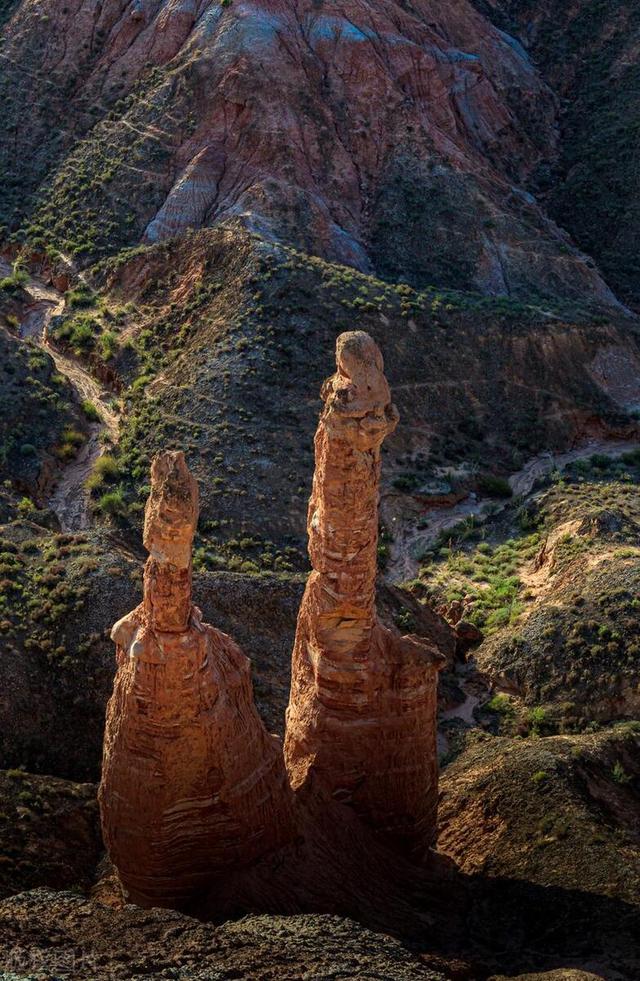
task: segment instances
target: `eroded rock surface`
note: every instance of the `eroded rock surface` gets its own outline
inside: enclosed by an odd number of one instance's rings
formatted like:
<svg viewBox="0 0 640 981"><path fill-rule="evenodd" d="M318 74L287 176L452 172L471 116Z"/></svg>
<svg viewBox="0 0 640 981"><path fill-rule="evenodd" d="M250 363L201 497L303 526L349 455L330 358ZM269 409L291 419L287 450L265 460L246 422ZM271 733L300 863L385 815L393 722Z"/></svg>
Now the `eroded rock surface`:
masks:
<svg viewBox="0 0 640 981"><path fill-rule="evenodd" d="M300 979L349 978L361 981L444 981L444 974L431 968L389 936L374 933L352 920L321 914L292 916L247 916L238 922L228 921L218 926L200 922L179 912L156 909L144 911L128 904L124 909L108 908L73 894L40 888L0 903L0 977L3 970L12 971L11 978L33 976L33 966L56 966L58 976L107 981L149 981L153 978L177 981L211 981L224 978L240 981L296 981Z"/></svg>
<svg viewBox="0 0 640 981"><path fill-rule="evenodd" d="M181 453L169 452L155 458L152 468L152 487L146 513L144 541L148 551L143 604L116 624L112 636L117 646L118 669L107 714L100 800L105 841L129 899L142 905L182 906L229 868L240 869L276 848L289 832L288 789L278 741L267 733L254 705L249 661L230 637L201 621L200 611L191 604L191 548L198 515L198 490Z"/></svg>
<svg viewBox="0 0 640 981"><path fill-rule="evenodd" d="M111 251L115 244L162 241L236 218L261 235L385 277L520 296L533 292L613 303L615 299L595 268L551 221L525 187L531 176L556 158L558 102L521 45L481 15L469 0L408 6L391 0L371 6L359 0L342 0L325 9L308 0L292 6L284 0L161 2L107 0L100 4L51 0L44 20L33 3L20 3L6 26L0 92L6 110L0 122L0 164L7 175L0 204L0 218L12 225L29 209L30 193L13 196L14 173L27 192L40 190L35 219L68 252L80 242L95 255ZM68 202L85 202L96 214L95 222L86 221ZM58 110L67 122L62 135L52 129L49 120Z"/></svg>
<svg viewBox="0 0 640 981"><path fill-rule="evenodd" d="M374 341L364 332L347 332L337 339L337 373L324 383L322 395L325 405L316 436L316 468L308 515L309 551L313 567L300 610L292 667L292 686L285 742L286 763L294 790L313 785L328 791L334 799L351 805L359 816L404 851L420 854L428 847L434 829L437 794L437 769L435 739L436 677L444 658L434 649L410 636L401 637L380 624L375 609L380 451L383 440L397 426L398 418L383 371L383 359Z"/></svg>

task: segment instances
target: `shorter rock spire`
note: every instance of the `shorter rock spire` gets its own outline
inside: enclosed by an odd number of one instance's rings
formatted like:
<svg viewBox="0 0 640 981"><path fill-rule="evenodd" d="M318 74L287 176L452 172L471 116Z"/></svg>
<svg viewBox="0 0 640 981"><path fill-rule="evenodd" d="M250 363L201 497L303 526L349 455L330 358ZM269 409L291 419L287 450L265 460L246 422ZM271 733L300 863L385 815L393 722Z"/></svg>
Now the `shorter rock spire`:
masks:
<svg viewBox="0 0 640 981"><path fill-rule="evenodd" d="M181 452L164 452L154 459L151 474L151 491L146 510L144 540L149 556L145 567L143 604L116 624L111 634L117 649L117 672L107 712L102 775L99 797L105 842L129 900L142 905L184 907L205 890L220 889L223 907L225 880L282 845L292 833L290 798L279 741L267 733L255 707L248 659L230 637L201 621L200 611L191 604L191 548L198 515L198 491Z"/></svg>
<svg viewBox="0 0 640 981"><path fill-rule="evenodd" d="M183 632L188 629L192 606L191 598L192 580L192 544L198 518L198 486L188 469L183 454L166 452L153 459L151 470L151 490L145 513L143 540L149 554L144 573L144 610L152 629L169 632Z"/></svg>

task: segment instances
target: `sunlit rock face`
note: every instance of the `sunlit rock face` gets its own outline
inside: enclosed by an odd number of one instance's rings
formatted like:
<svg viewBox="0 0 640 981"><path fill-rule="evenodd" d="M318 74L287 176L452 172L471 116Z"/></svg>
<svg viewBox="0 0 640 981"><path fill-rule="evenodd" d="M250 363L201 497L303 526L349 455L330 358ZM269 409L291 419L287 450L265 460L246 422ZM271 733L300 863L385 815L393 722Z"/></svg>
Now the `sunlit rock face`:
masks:
<svg viewBox="0 0 640 981"><path fill-rule="evenodd" d="M194 229L237 220L259 235L396 281L525 297L532 293L615 302L599 273L550 219L527 188L531 177L557 159L560 104L520 44L481 14L469 0L364 3L360 0L337 0L325 6L312 0L238 0L224 5L217 0L51 0L43 19L36 3L22 3L6 26L0 93L8 105L0 121L0 169L38 193L35 218L70 248L90 232L93 254L113 253L115 245L164 242ZM96 213L93 225L68 214L70 200ZM48 119L58 109L69 123L63 139ZM31 113L32 105L51 105L48 112ZM25 208L25 194L14 208Z"/></svg>
<svg viewBox="0 0 640 981"><path fill-rule="evenodd" d="M225 874L241 870L279 846L290 834L289 794L279 741L267 733L254 705L249 661L230 637L201 621L201 613L191 602L191 548L198 515L198 490L181 453L167 451L154 459L143 539L149 554L145 569L143 603L114 626L112 636L116 644L118 668L107 713L100 801L104 838L128 899L141 905L184 906L220 880L223 889Z"/></svg>
<svg viewBox="0 0 640 981"><path fill-rule="evenodd" d="M444 659L437 651L414 638L397 636L378 621L375 606L378 530L378 507L381 443L399 422L384 373L381 353L371 338L361 331L342 334L337 341L337 371L323 386L322 395L325 405L315 437L316 467L308 517L309 551L313 567L300 610L293 657L291 690L285 745L286 763L294 790L315 787L352 806L360 817L400 850L416 856L424 854L432 839L437 805L436 702L436 674Z"/></svg>

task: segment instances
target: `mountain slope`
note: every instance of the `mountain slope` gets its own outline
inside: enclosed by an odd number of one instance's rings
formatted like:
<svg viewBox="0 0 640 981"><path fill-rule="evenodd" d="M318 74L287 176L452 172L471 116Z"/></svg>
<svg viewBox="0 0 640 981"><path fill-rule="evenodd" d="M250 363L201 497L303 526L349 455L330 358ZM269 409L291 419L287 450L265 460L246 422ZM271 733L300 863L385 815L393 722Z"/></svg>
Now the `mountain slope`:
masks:
<svg viewBox="0 0 640 981"><path fill-rule="evenodd" d="M465 0L444 5L425 0L411 7L387 0L374 9L358 0L342 0L338 5L242 2L109 0L98 7L83 0L56 0L45 7L36 0L22 0L5 26L0 56L0 96L7 108L0 123L1 220L36 243L46 243L85 260L143 240L154 242L237 216L251 229L320 256L417 285L481 289L494 294L572 296L610 304L615 300L593 265L546 216L523 186L532 173L555 156L557 102L516 40L494 27Z"/></svg>
<svg viewBox="0 0 640 981"><path fill-rule="evenodd" d="M638 137L640 130L640 4L635 0L611 5L597 0L576 0L561 4L546 0L477 0L476 7L491 17L497 25L517 35L560 100L558 157L550 168L540 168L533 181L552 217L568 230L582 248L595 257L610 284L634 307L640 302L640 244L638 234L640 215L640 155Z"/></svg>

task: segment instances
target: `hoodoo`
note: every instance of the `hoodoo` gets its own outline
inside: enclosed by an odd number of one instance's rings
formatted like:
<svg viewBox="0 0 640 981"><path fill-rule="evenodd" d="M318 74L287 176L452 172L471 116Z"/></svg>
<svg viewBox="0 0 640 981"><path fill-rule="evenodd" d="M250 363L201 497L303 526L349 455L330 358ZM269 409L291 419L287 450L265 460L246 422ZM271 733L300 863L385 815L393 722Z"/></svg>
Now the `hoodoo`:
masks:
<svg viewBox="0 0 640 981"><path fill-rule="evenodd" d="M337 371L322 387L324 405L315 439L316 467L308 515L309 552L313 568L299 613L292 667L292 683L285 743L286 764L293 789L316 789L352 806L361 818L393 845L414 858L422 858L434 834L437 797L436 707L437 673L444 660L439 652L413 637L396 635L378 621L375 605L377 559L380 452L383 439L396 428L398 417L383 370L383 358L374 340L362 331L344 333L337 340Z"/></svg>
<svg viewBox="0 0 640 981"><path fill-rule="evenodd" d="M240 870L279 846L291 832L290 795L279 742L267 733L254 705L249 661L230 637L201 621L201 613L191 602L191 550L198 514L198 489L181 452L165 452L153 460L150 495L145 515L144 542L149 554L145 569L143 604L114 625L112 636L117 648L117 672L107 712L102 779L99 795L104 838L129 900L140 905L184 906L206 887L224 889L225 873Z"/></svg>

